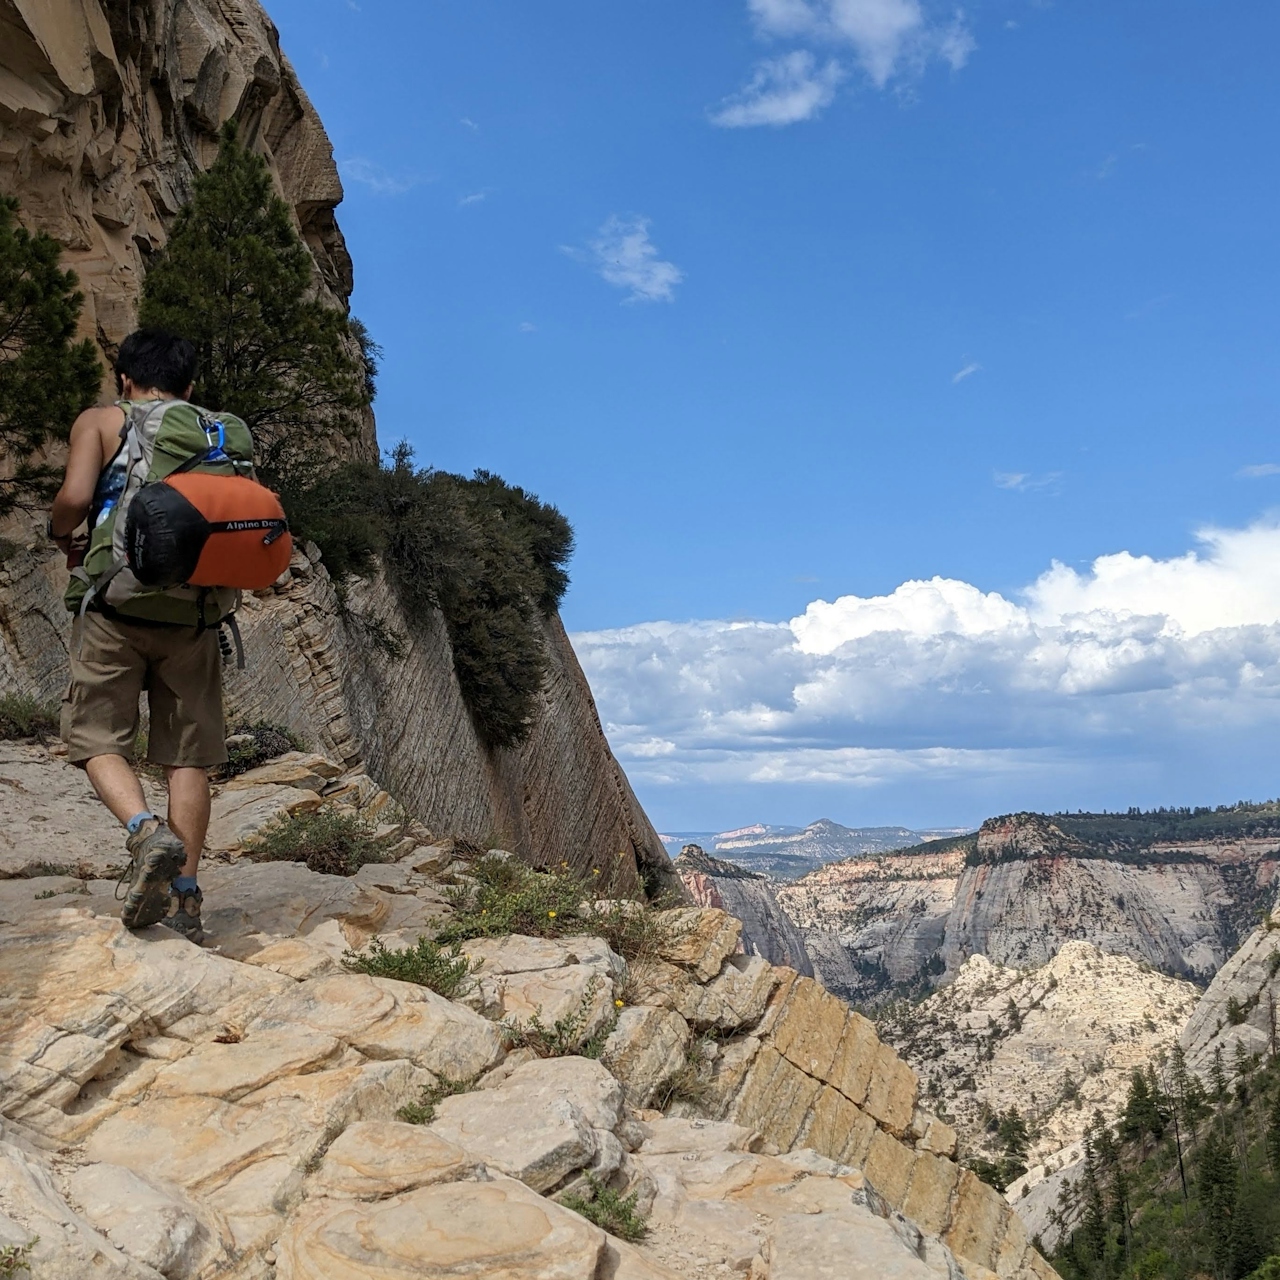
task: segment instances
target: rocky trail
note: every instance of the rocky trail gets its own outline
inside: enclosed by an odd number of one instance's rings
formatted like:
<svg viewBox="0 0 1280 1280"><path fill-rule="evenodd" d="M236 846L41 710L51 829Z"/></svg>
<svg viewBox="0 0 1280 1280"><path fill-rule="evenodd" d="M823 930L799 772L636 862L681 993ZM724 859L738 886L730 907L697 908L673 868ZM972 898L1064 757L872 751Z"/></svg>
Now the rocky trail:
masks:
<svg viewBox="0 0 1280 1280"><path fill-rule="evenodd" d="M204 886L208 943L200 949L159 926L131 935L114 918L120 835L90 801L83 776L40 745L7 744L0 766L4 840L0 890L0 1245L19 1249L16 1277L280 1280L470 1276L591 1280L742 1275L788 1280L843 1276L1053 1277L1004 1199L954 1162L955 1133L917 1106L917 1078L859 1017L809 979L740 951L740 924L720 910L696 907L662 912L658 952L630 965L600 937L494 937L462 944L475 970L453 1001L417 984L352 972L343 960L377 936L389 947L409 945L449 917L448 886L468 875L464 849L432 840L372 781L321 757L292 753L219 788ZM244 856L244 841L280 815L323 806L355 811L376 822L392 859L344 878ZM561 1202L594 1186L630 1202L649 1230L633 1244L608 1234ZM534 1021L572 1026L576 1052L540 1057L507 1032ZM396 1118L402 1110L462 1080L468 1089L439 1101L428 1124ZM699 1087L680 1089L696 1062Z"/></svg>

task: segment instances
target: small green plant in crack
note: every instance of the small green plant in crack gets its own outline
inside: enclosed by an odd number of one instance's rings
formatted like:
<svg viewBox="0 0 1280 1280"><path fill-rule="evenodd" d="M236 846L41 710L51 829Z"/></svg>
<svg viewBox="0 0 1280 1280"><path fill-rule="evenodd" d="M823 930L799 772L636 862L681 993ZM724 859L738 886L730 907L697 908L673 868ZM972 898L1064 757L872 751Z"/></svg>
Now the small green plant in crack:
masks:
<svg viewBox="0 0 1280 1280"><path fill-rule="evenodd" d="M363 953L348 949L343 955L343 964L350 970L376 977L389 978L424 986L448 999L454 999L467 985L471 975L478 967L462 954L458 943L446 949L430 938L421 936L413 947L389 950L378 936L374 936Z"/></svg>
<svg viewBox="0 0 1280 1280"><path fill-rule="evenodd" d="M435 1118L438 1104L449 1097L474 1091L478 1077L474 1076L464 1079L456 1079L441 1075L434 1084L424 1088L418 1101L407 1104L396 1111L397 1118L406 1123L422 1125L431 1123Z"/></svg>
<svg viewBox="0 0 1280 1280"><path fill-rule="evenodd" d="M598 976L589 980L577 1007L548 1026L543 1021L539 1007L526 1022L504 1021L502 1030L507 1049L529 1048L540 1058L546 1058L572 1055L598 1057L608 1033L598 1030L588 1038L586 1032L591 1020L596 997L602 982Z"/></svg>
<svg viewBox="0 0 1280 1280"><path fill-rule="evenodd" d="M39 892L34 895L34 900L46 900L57 896L59 891L54 889L49 889Z"/></svg>
<svg viewBox="0 0 1280 1280"><path fill-rule="evenodd" d="M590 1173L585 1173L590 1195L575 1193L564 1196L561 1203L608 1233L628 1242L640 1241L648 1231L647 1218L637 1210L638 1192L624 1197Z"/></svg>
<svg viewBox="0 0 1280 1280"><path fill-rule="evenodd" d="M34 1246L39 1242L39 1237L35 1237L22 1245L10 1245L0 1246L0 1280L10 1280L17 1277L22 1272L29 1270L30 1257Z"/></svg>
<svg viewBox="0 0 1280 1280"><path fill-rule="evenodd" d="M677 1102L696 1109L702 1108L710 1098L713 1086L712 1074L714 1061L713 1047L716 1039L711 1035L703 1035L691 1041L685 1055L685 1060L679 1071L655 1097L653 1104L657 1109L665 1111Z"/></svg>
<svg viewBox="0 0 1280 1280"><path fill-rule="evenodd" d="M390 855L387 845L376 837L374 828L357 815L341 813L332 808L324 807L312 812L285 816L279 819L246 844L246 852L253 861L292 861L305 863L310 870L317 873L353 876L363 864L388 862Z"/></svg>
<svg viewBox="0 0 1280 1280"><path fill-rule="evenodd" d="M27 695L8 694L0 697L0 739L10 740L14 739L37 738L42 742L49 736L56 735L59 728L59 714L56 704L41 702Z"/></svg>

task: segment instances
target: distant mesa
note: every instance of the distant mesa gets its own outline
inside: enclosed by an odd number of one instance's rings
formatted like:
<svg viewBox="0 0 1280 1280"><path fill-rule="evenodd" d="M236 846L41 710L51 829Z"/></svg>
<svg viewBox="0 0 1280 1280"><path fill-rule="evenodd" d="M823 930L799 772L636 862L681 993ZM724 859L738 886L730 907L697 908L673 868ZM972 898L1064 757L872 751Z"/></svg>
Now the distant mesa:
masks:
<svg viewBox="0 0 1280 1280"><path fill-rule="evenodd" d="M661 835L662 841L672 856L691 843L715 855L728 857L739 866L781 880L794 880L828 863L882 854L898 849L971 832L972 828L912 829L901 826L849 828L824 817L804 827L757 823L721 832L686 832Z"/></svg>

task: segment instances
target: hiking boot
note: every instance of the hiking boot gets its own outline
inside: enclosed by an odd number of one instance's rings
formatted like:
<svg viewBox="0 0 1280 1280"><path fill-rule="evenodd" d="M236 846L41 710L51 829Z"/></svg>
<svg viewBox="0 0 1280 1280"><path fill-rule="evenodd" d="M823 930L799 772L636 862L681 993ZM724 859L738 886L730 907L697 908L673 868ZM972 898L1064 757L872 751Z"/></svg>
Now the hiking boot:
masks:
<svg viewBox="0 0 1280 1280"><path fill-rule="evenodd" d="M178 933L193 943L199 945L204 939L201 917L202 893L197 886L193 889L184 891L173 888L171 892L171 912L159 922Z"/></svg>
<svg viewBox="0 0 1280 1280"><path fill-rule="evenodd" d="M169 910L172 882L185 862L186 854L183 842L163 821L153 818L143 823L125 842L133 860L116 890L127 885L121 915L122 922L127 929L138 929L160 922Z"/></svg>

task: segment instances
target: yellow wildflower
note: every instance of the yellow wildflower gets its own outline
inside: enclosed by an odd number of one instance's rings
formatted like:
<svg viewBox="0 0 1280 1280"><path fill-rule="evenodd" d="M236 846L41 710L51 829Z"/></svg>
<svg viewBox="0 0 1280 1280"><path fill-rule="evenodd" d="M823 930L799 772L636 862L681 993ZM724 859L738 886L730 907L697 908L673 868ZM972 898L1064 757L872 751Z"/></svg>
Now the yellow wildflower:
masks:
<svg viewBox="0 0 1280 1280"><path fill-rule="evenodd" d="M620 1009L624 1007L624 1001L620 998L614 1000L615 1007Z"/></svg>
<svg viewBox="0 0 1280 1280"><path fill-rule="evenodd" d="M557 913L553 910L549 910L547 914L549 918L555 919Z"/></svg>

